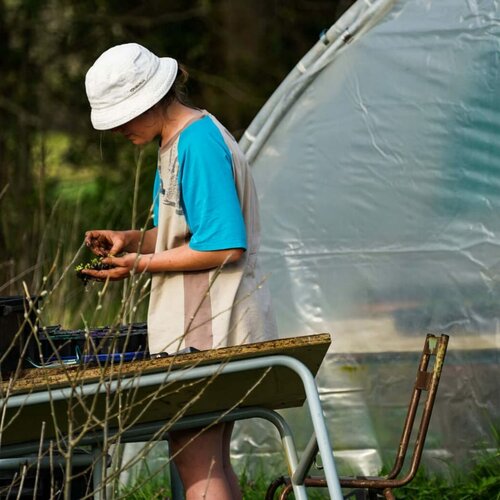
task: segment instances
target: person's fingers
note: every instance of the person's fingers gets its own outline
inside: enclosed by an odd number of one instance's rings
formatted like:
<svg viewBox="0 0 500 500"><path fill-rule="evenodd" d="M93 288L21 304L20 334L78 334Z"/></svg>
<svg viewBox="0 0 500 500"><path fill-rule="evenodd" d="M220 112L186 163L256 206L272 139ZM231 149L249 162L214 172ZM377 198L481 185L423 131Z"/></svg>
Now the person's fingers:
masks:
<svg viewBox="0 0 500 500"><path fill-rule="evenodd" d="M124 264L124 259L119 257L114 257L113 255L109 254L104 258L102 259L102 263L105 264L115 266L123 266Z"/></svg>
<svg viewBox="0 0 500 500"><path fill-rule="evenodd" d="M92 231L86 231L85 235L85 239L89 241L96 240L102 237L102 232L100 231L90 230Z"/></svg>
<svg viewBox="0 0 500 500"><path fill-rule="evenodd" d="M106 256L110 252L110 248L113 248L113 245L120 246L112 240L109 235L106 234L101 231L86 231L85 236L84 243L93 253L99 256Z"/></svg>
<svg viewBox="0 0 500 500"><path fill-rule="evenodd" d="M108 253L109 256L113 256L121 252L123 246L121 241L114 241L112 246Z"/></svg>
<svg viewBox="0 0 500 500"><path fill-rule="evenodd" d="M86 246L91 248L94 246L95 242L95 237L92 232L91 233L90 231L85 234L84 242Z"/></svg>
<svg viewBox="0 0 500 500"><path fill-rule="evenodd" d="M85 233L84 243L85 241L86 246L94 246L98 241L98 233L92 232L93 231L89 231Z"/></svg>
<svg viewBox="0 0 500 500"><path fill-rule="evenodd" d="M102 271L98 271L87 269L81 271L81 274L85 275L92 279L93 280L100 281L104 281L108 278L107 277L102 275L101 272Z"/></svg>
<svg viewBox="0 0 500 500"><path fill-rule="evenodd" d="M93 253L101 257L104 257L107 253L104 247L100 246L91 246L90 249Z"/></svg>
<svg viewBox="0 0 500 500"><path fill-rule="evenodd" d="M86 269L82 270L82 274L89 275L92 279L100 281L104 281L108 279L112 281L117 280L123 278L111 270L98 270Z"/></svg>

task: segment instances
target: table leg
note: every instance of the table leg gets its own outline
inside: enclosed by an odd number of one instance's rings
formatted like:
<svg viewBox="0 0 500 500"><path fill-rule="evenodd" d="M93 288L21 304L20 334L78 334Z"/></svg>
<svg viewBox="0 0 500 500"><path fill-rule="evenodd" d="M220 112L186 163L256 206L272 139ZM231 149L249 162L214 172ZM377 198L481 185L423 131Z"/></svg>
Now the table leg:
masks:
<svg viewBox="0 0 500 500"><path fill-rule="evenodd" d="M176 466L171 458L169 464L170 480L172 500L184 500L184 488Z"/></svg>
<svg viewBox="0 0 500 500"><path fill-rule="evenodd" d="M103 490L106 486L103 482L104 464L103 449L99 446L94 446L92 450L93 460L92 476L93 480L94 500L104 500Z"/></svg>
<svg viewBox="0 0 500 500"><path fill-rule="evenodd" d="M281 364L288 366L293 370L301 377L306 393L306 401L308 405L319 450L321 456L329 493L332 500L343 500L342 492L340 487L339 480L334 463L333 452L330 442L315 381L311 373L304 364L292 358L278 356L274 359L281 358Z"/></svg>

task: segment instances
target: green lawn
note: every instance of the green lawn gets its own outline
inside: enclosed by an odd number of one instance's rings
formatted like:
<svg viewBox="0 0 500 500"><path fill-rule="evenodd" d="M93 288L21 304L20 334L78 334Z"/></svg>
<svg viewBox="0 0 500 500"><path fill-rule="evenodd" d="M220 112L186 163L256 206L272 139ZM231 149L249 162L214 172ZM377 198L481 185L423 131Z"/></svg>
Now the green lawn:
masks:
<svg viewBox="0 0 500 500"><path fill-rule="evenodd" d="M467 472L456 471L450 480L435 475L429 474L421 470L410 484L402 488L395 490L395 495L398 500L500 500L500 449L493 453L486 453L479 459L471 470ZM146 481L134 493L130 487L122 492L123 497L132 500L163 500L169 496L168 480L164 478L157 478L151 481ZM253 478L244 473L240 477L240 482L245 500L263 500L268 486L272 479L263 475ZM310 500L328 499L326 491L321 489L311 489L308 493ZM293 498L293 494L289 498Z"/></svg>

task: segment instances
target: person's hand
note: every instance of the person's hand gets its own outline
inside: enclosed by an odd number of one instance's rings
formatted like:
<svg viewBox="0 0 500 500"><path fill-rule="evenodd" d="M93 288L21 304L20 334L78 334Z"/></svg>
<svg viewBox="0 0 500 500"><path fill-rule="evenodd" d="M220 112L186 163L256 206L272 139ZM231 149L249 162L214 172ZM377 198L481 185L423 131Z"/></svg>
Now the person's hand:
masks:
<svg viewBox="0 0 500 500"><path fill-rule="evenodd" d="M124 231L100 230L93 230L85 232L85 245L95 254L102 257L112 256L122 252L125 250L126 240Z"/></svg>
<svg viewBox="0 0 500 500"><path fill-rule="evenodd" d="M103 259L102 263L111 266L109 269L103 270L83 269L81 272L98 281L107 281L105 280L115 281L122 280L129 277L134 269L138 272L137 266L139 262L138 253L129 253L121 257L114 257L110 256Z"/></svg>

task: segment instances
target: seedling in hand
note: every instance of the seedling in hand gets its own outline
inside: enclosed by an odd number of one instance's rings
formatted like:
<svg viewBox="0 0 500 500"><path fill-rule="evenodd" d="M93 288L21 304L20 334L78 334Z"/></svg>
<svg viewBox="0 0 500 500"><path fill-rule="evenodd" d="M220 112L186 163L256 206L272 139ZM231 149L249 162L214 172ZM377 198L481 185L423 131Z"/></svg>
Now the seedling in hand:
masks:
<svg viewBox="0 0 500 500"><path fill-rule="evenodd" d="M75 266L75 271L78 278L81 279L84 285L87 285L89 281L94 280L93 277L82 272L82 271L87 269L96 270L109 270L112 266L102 263L102 257L95 257L90 261L86 263L81 263Z"/></svg>

